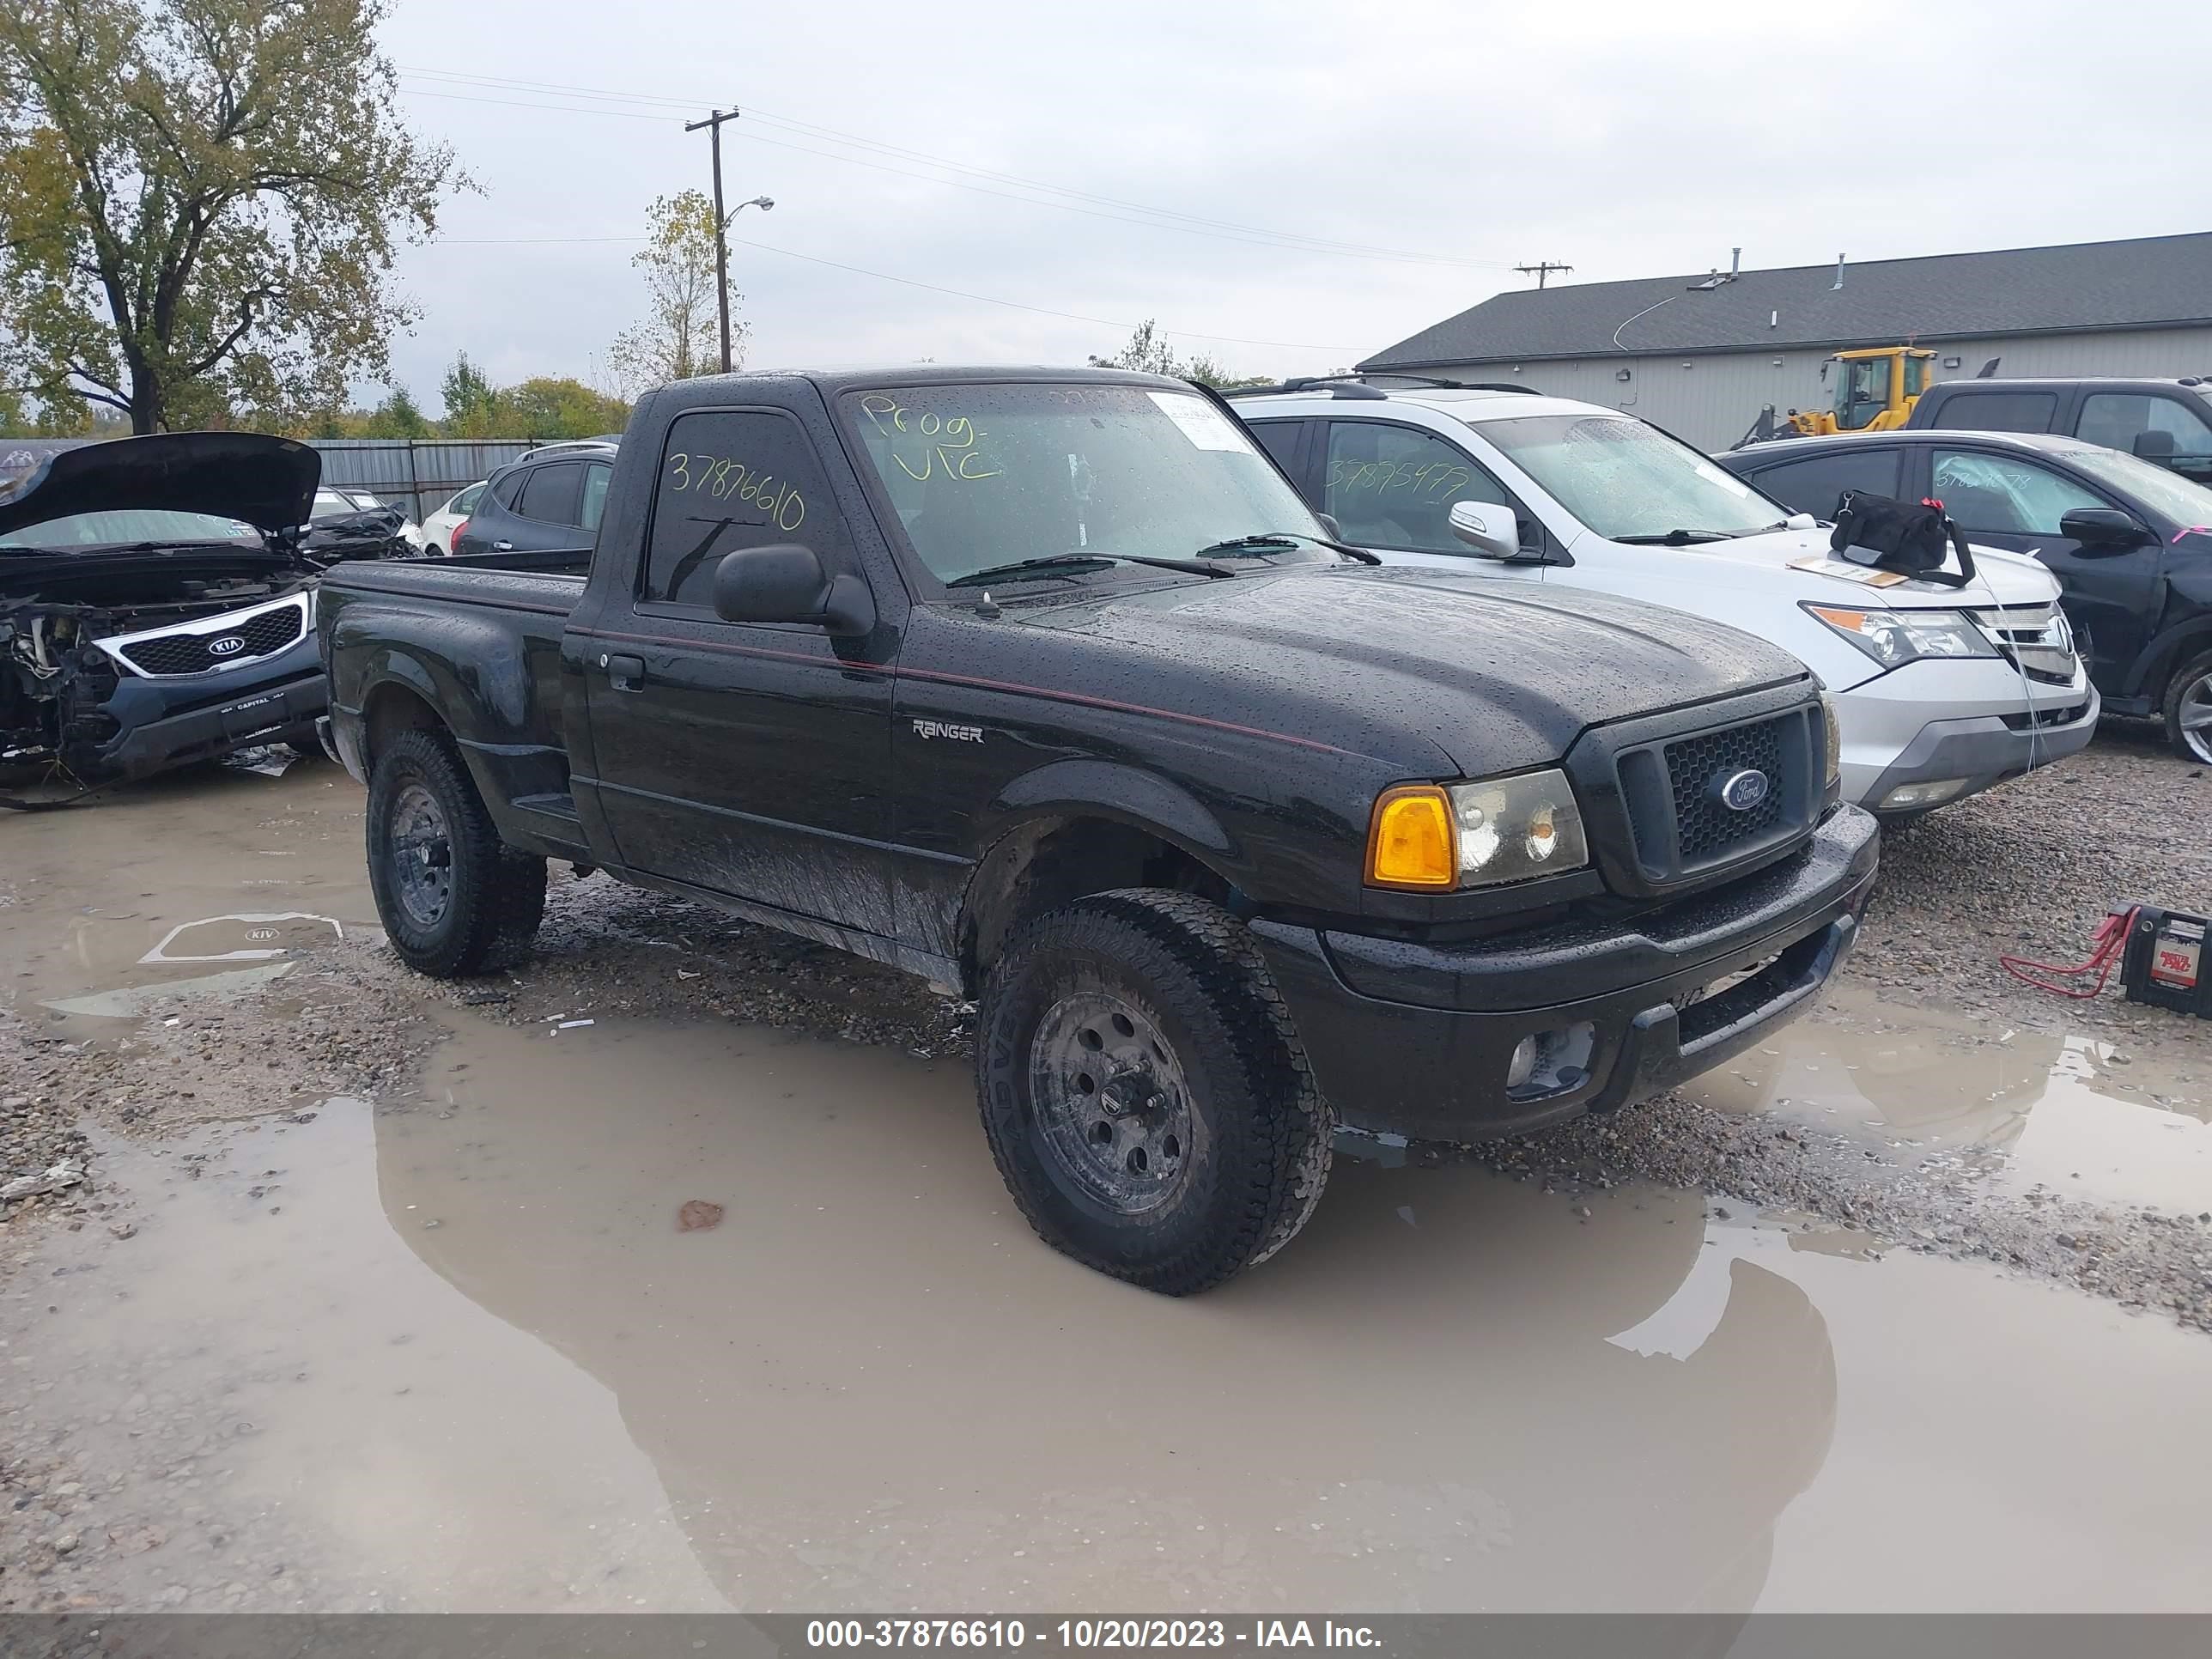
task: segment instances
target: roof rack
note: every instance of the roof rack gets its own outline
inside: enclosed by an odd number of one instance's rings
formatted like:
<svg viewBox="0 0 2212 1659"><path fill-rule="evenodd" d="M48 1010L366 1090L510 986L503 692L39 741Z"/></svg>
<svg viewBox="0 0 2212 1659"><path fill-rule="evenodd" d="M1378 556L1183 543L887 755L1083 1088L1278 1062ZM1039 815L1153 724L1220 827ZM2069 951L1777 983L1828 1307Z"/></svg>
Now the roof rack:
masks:
<svg viewBox="0 0 2212 1659"><path fill-rule="evenodd" d="M1541 395L1535 387L1510 383L1469 383L1424 375L1383 371L1374 374L1296 377L1279 384L1235 389L1224 393L1230 398L1328 390L1334 398L1353 399L1382 399L1389 394L1375 382L1388 381L1407 383L1420 389L1471 390L1513 394Z"/></svg>

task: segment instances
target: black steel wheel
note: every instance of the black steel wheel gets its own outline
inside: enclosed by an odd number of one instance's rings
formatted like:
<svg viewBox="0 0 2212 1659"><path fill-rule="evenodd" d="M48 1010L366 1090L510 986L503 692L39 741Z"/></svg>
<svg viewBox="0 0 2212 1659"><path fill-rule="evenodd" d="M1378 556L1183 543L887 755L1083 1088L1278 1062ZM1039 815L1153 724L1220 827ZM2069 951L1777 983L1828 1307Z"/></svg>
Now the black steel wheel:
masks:
<svg viewBox="0 0 2212 1659"><path fill-rule="evenodd" d="M1046 1242L1086 1265L1145 1288L1177 1296L1207 1290L1274 1254L1304 1224L1326 1183L1333 1127L1282 1002L1245 930L1218 906L1185 893L1126 889L1084 899L1020 927L988 975L979 1016L977 1077L985 1130L1003 1178L1030 1224Z"/></svg>
<svg viewBox="0 0 2212 1659"><path fill-rule="evenodd" d="M368 857L372 889L386 934L398 954L416 970L439 977L461 976L506 964L525 952L542 919L546 878L544 860L512 851L503 844L459 755L443 733L417 730L401 732L376 756L368 802Z"/></svg>

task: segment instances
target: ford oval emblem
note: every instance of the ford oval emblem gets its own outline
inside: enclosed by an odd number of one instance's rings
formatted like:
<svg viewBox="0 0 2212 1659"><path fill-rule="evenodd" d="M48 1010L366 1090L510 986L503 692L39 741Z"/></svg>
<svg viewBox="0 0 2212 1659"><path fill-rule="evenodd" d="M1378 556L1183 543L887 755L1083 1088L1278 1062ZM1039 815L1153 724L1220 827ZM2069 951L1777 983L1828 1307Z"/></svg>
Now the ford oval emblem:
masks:
<svg viewBox="0 0 2212 1659"><path fill-rule="evenodd" d="M1767 799L1771 786L1767 775L1758 769L1743 769L1716 778L1716 792L1721 802L1732 810L1741 812L1753 811Z"/></svg>
<svg viewBox="0 0 2212 1659"><path fill-rule="evenodd" d="M238 653L245 647L246 641L241 635L226 635L209 641L206 647L211 656L226 657Z"/></svg>

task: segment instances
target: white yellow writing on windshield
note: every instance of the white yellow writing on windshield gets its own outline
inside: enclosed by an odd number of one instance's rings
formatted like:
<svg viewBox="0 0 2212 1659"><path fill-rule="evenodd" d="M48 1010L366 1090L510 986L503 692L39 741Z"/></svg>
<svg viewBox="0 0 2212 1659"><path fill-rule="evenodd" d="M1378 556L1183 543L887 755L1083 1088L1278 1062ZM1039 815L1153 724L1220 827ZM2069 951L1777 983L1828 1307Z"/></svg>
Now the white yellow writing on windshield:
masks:
<svg viewBox="0 0 2212 1659"><path fill-rule="evenodd" d="M878 435L886 440L889 458L906 477L921 483L936 475L972 482L999 477L1002 470L992 468L976 447L983 434L967 416L945 416L933 410L915 410L886 393L871 393L860 399L860 408Z"/></svg>

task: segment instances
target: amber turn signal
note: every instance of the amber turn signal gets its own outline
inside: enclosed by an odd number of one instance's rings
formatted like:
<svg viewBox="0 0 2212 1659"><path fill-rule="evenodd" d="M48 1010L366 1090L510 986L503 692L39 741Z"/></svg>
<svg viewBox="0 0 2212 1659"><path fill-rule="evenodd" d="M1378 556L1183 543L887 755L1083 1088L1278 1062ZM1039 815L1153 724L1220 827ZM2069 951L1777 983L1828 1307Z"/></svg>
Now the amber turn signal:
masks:
<svg viewBox="0 0 2212 1659"><path fill-rule="evenodd" d="M1459 881L1458 854L1449 798L1442 788L1432 785L1407 785L1387 789L1377 799L1371 816L1365 878L1372 885L1423 890L1442 890L1455 888Z"/></svg>

